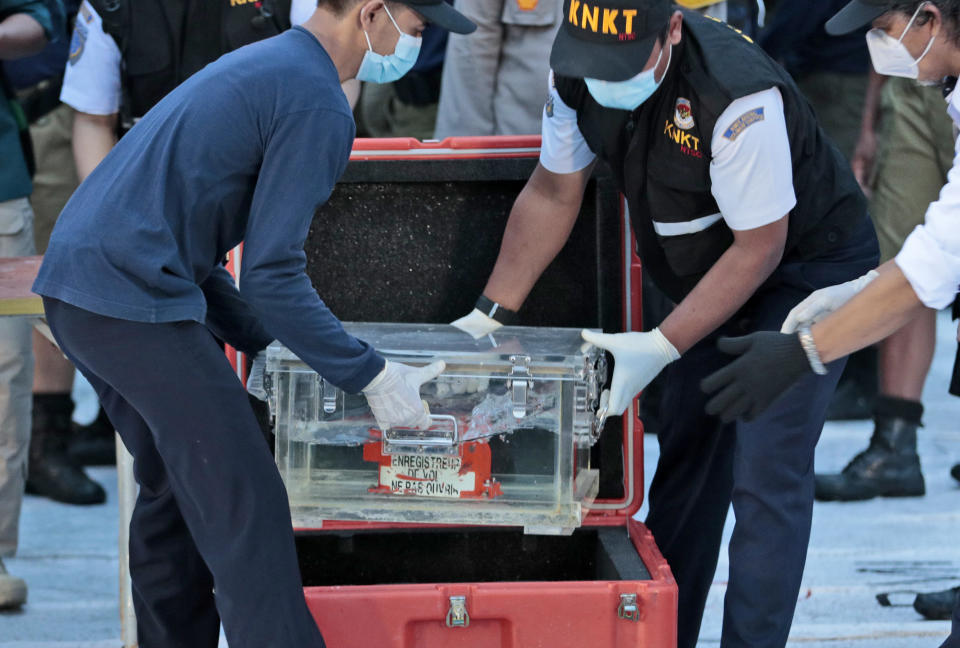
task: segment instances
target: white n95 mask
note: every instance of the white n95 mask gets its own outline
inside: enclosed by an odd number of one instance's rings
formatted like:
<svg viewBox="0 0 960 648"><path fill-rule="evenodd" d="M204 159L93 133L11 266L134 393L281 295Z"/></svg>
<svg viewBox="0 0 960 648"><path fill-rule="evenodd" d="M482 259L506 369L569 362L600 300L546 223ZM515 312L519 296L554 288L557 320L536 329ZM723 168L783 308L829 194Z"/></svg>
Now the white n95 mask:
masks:
<svg viewBox="0 0 960 648"><path fill-rule="evenodd" d="M914 59L902 41L926 3L922 3L911 18L899 39L895 39L880 29L874 28L865 35L872 62L876 72L883 75L907 78L916 80L919 75L918 65L930 50L937 36L932 36L926 48L918 59Z"/></svg>

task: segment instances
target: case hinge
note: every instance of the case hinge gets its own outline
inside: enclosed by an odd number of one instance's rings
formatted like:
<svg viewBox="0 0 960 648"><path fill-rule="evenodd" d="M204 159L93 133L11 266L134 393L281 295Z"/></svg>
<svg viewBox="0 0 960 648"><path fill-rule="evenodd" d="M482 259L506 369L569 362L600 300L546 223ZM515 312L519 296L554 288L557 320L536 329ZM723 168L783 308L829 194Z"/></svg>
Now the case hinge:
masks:
<svg viewBox="0 0 960 648"><path fill-rule="evenodd" d="M446 627L455 628L461 627L465 628L470 625L470 620L466 605L466 596L452 596L449 598L450 606L446 618Z"/></svg>
<svg viewBox="0 0 960 648"><path fill-rule="evenodd" d="M592 448L599 440L606 417L606 403L604 395L608 401L609 392L600 393L607 379L607 365L605 355L601 353L595 358L587 357L583 373L583 381L574 386L574 409L573 428L575 444L579 448Z"/></svg>
<svg viewBox="0 0 960 648"><path fill-rule="evenodd" d="M617 613L619 618L636 622L640 621L640 614L637 593L620 594L620 602Z"/></svg>
<svg viewBox="0 0 960 648"><path fill-rule="evenodd" d="M533 386L533 382L529 367L531 360L529 356L514 355L509 357L512 366L507 383L512 395L512 415L517 419L525 418L528 412L527 393Z"/></svg>

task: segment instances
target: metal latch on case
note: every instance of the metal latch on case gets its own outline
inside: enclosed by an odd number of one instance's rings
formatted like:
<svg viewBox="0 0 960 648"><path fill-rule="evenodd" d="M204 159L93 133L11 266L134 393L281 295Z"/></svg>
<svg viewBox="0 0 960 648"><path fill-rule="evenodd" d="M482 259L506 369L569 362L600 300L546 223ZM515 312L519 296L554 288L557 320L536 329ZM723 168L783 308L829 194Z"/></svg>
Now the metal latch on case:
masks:
<svg viewBox="0 0 960 648"><path fill-rule="evenodd" d="M527 416L528 411L527 398L528 390L533 388L533 382L529 367L531 360L530 356L510 355L510 361L513 366L508 377L507 384L512 393L512 413L515 418L521 419Z"/></svg>
<svg viewBox="0 0 960 648"><path fill-rule="evenodd" d="M622 619L638 622L640 619L640 614L637 594L633 593L629 594L620 594L620 603L618 609L618 617Z"/></svg>
<svg viewBox="0 0 960 648"><path fill-rule="evenodd" d="M325 379L321 378L322 407L324 414L332 414L336 411L337 405L337 388Z"/></svg>
<svg viewBox="0 0 960 648"><path fill-rule="evenodd" d="M470 625L470 620L466 605L466 596L450 596L450 606L446 618L446 627L455 628L461 627L465 628Z"/></svg>
<svg viewBox="0 0 960 648"><path fill-rule="evenodd" d="M448 415L436 415L430 414L431 426L426 430L407 428L391 428L383 432L383 451L385 455L423 453L456 456L460 441L458 424L455 417Z"/></svg>

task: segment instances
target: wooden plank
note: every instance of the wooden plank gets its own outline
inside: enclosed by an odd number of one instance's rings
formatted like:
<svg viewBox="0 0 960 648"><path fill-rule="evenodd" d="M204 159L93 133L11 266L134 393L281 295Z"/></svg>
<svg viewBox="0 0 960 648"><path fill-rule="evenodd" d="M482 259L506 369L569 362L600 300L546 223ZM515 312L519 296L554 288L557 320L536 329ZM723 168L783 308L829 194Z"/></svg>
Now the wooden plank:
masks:
<svg viewBox="0 0 960 648"><path fill-rule="evenodd" d="M32 292L31 288L39 269L42 259L41 255L32 257L0 258L0 316L43 316L42 299Z"/></svg>

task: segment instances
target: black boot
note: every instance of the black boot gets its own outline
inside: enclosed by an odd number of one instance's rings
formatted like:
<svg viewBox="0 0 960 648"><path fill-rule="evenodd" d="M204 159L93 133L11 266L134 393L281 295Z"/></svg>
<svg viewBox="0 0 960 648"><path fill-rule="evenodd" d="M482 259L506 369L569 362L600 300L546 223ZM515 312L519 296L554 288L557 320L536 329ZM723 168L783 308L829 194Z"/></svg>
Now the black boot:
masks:
<svg viewBox="0 0 960 648"><path fill-rule="evenodd" d="M74 434L70 441L68 450L70 458L80 466L90 466L116 465L116 457L115 430L101 407L96 418L91 424L84 426L74 425Z"/></svg>
<svg viewBox="0 0 960 648"><path fill-rule="evenodd" d="M921 593L916 596L913 606L915 610L928 620L951 620L956 602L958 591L960 591L960 586L942 591L927 593Z"/></svg>
<svg viewBox="0 0 960 648"><path fill-rule="evenodd" d="M879 496L897 497L920 496L926 492L916 447L916 435L923 409L919 402L883 396L878 399L875 418L875 429L868 448L854 457L840 474L816 475L815 499L822 501L849 501L870 499Z"/></svg>
<svg viewBox="0 0 960 648"><path fill-rule="evenodd" d="M954 464L950 470L950 474L956 481L960 482L960 464Z"/></svg>
<svg viewBox="0 0 960 648"><path fill-rule="evenodd" d="M82 468L69 458L67 451L67 443L72 433L71 420L73 404L69 394L34 394L33 401L32 435L29 452L28 478L25 492L46 497L63 503L84 505L105 503L106 497L104 489L85 474Z"/></svg>

